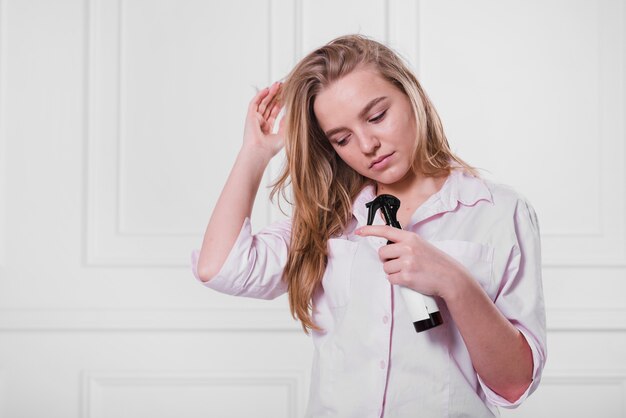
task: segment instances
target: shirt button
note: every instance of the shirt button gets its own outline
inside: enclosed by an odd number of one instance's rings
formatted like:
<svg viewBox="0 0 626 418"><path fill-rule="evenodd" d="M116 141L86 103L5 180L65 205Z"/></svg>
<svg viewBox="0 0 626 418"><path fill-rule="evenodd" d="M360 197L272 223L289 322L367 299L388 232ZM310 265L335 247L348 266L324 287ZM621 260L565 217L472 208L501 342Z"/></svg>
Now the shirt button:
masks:
<svg viewBox="0 0 626 418"><path fill-rule="evenodd" d="M381 359L380 363L380 367L381 369L385 369L385 365L386 365L385 361L382 361Z"/></svg>
<svg viewBox="0 0 626 418"><path fill-rule="evenodd" d="M383 323L386 324L388 323L389 319L389 318L386 314L383 318Z"/></svg>

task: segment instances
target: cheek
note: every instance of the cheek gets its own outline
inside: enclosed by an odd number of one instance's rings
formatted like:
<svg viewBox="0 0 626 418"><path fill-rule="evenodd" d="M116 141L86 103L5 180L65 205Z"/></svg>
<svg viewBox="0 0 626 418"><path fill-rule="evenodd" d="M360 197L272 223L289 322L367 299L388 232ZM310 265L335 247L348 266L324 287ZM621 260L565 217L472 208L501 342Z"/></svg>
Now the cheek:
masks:
<svg viewBox="0 0 626 418"><path fill-rule="evenodd" d="M347 150L342 150L340 151L336 151L341 160L350 168L356 171L360 174L365 175L365 167L363 167L363 161L359 159L355 152Z"/></svg>
<svg viewBox="0 0 626 418"><path fill-rule="evenodd" d="M349 166L354 169L356 169L356 160L353 153L343 150L336 153L338 154L338 155L343 162Z"/></svg>
<svg viewBox="0 0 626 418"><path fill-rule="evenodd" d="M352 140L351 142L347 145L343 147L339 147L335 148L335 151L341 160L345 163L349 165L352 165L352 161L354 161L354 151L350 150L352 144Z"/></svg>
<svg viewBox="0 0 626 418"><path fill-rule="evenodd" d="M377 126L377 130L382 134L386 134L391 141L397 142L401 137L406 136L408 128L408 119L403 115L394 115L394 117L391 117L385 120L385 122Z"/></svg>
<svg viewBox="0 0 626 418"><path fill-rule="evenodd" d="M393 138L398 145L407 150L414 150L417 145L416 135L416 127L412 122L411 118L407 118L400 121L396 121L393 128L394 132Z"/></svg>

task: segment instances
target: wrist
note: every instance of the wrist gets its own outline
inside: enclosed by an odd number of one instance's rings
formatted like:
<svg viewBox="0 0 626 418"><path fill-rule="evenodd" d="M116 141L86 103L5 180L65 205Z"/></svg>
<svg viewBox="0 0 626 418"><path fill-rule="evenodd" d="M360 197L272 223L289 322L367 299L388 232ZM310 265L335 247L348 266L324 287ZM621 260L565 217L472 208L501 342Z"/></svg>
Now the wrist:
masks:
<svg viewBox="0 0 626 418"><path fill-rule="evenodd" d="M274 156L271 151L262 147L257 146L253 146L248 143L244 143L241 148L239 152L239 158L243 158L249 161L252 160L260 164L265 168L269 163Z"/></svg>
<svg viewBox="0 0 626 418"><path fill-rule="evenodd" d="M454 304L465 298L468 293L471 292L471 288L474 283L473 279L465 272L461 271L457 274L452 275L450 279L446 281L446 284L443 288L440 297L445 301L447 305Z"/></svg>

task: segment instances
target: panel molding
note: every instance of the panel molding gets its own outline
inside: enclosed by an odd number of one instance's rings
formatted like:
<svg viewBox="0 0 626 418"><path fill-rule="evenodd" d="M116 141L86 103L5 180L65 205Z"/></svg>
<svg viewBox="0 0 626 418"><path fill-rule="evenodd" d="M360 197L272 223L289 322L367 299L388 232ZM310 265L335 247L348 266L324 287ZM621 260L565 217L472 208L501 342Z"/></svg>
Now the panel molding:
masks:
<svg viewBox="0 0 626 418"><path fill-rule="evenodd" d="M302 54L302 0L295 0L291 2L279 2L275 0L270 0L270 42L272 51L283 51L279 54L272 54L270 64L268 86L272 81L283 80ZM286 157L283 149L270 161L263 180L263 186L259 190L259 195L264 196L268 206L267 225L285 218L279 209L278 204L269 202L270 185L279 175L283 166L286 162ZM283 117L284 109L279 113L279 118ZM280 22L280 25L272 25L271 22ZM278 129L278 119L274 131ZM283 206L288 212L290 207ZM291 192L290 185L286 191Z"/></svg>
<svg viewBox="0 0 626 418"><path fill-rule="evenodd" d="M547 386L557 387L561 390L566 391L568 387L577 386L589 387L590 386L613 386L621 389L620 403L622 408L622 413L626 411L624 408L626 404L623 402L626 398L626 369L621 368L617 368L613 370L577 370L573 369L561 370L549 370L545 371L541 379L540 388Z"/></svg>
<svg viewBox="0 0 626 418"><path fill-rule="evenodd" d="M0 331L83 331L88 330L111 331L139 331L143 330L164 331L222 331L226 330L245 331L253 330L266 331L297 331L302 332L299 323L294 321L289 314L288 309L243 309L216 308L212 309L0 309Z"/></svg>
<svg viewBox="0 0 626 418"><path fill-rule="evenodd" d="M549 370L545 372L541 380L541 385L573 385L608 384L624 387L624 393L626 396L626 369L604 370L588 370L564 369L562 370Z"/></svg>
<svg viewBox="0 0 626 418"><path fill-rule="evenodd" d="M8 391L9 387L5 369L0 369L0 416L4 417L8 415L6 413L7 409L9 394L8 396Z"/></svg>
<svg viewBox="0 0 626 418"><path fill-rule="evenodd" d="M122 164L125 159L122 126L124 116L123 99L125 94L123 86L124 30L123 6L127 0L120 0L109 2L101 0L86 0L86 64L85 121L86 177L84 211L85 216L83 262L84 266L103 267L132 266L153 267L179 267L188 265L188 250L181 256L181 248L193 248L201 237L201 233L157 231L125 232L120 227L124 170ZM274 71L275 63L281 61L275 57L276 46L290 37L276 35L269 24L266 35L269 60L268 71ZM270 219L269 202L256 203L255 210L263 220ZM266 0L270 21L284 13L272 0ZM259 196L263 196L266 190L259 190Z"/></svg>
<svg viewBox="0 0 626 418"><path fill-rule="evenodd" d="M88 266L182 266L184 262L183 258L172 256L181 248L192 248L192 238L187 234L175 234L121 235L119 229L119 208L121 149L121 99L123 95L121 82L122 72L122 0L108 2L99 0L86 0L87 22L86 28L87 50L85 55L87 72L86 94L86 168L87 174L85 212L85 252L82 262Z"/></svg>
<svg viewBox="0 0 626 418"><path fill-rule="evenodd" d="M626 172L624 168L626 161L626 133L623 122L626 98L626 77L624 73L624 49L626 45L626 35L625 28L626 20L624 2L598 2L599 31L598 38L598 81L599 88L596 105L599 109L598 132L598 160L592 169L599 172L597 212L601 218L595 223L600 227L593 231L578 231L574 228L570 231L549 230L542 233L543 247L547 250L544 265L551 267L588 267L592 268L617 267L626 267L626 223L623 215L626 208Z"/></svg>
<svg viewBox="0 0 626 418"><path fill-rule="evenodd" d="M6 41L7 37L6 31L7 25L6 11L7 9L5 0L0 0L0 268L4 267L6 262L6 248L7 244L6 240L7 232L6 222L7 212L7 176L8 178L6 151L7 151L6 108L6 97L7 87L6 77L7 47Z"/></svg>
<svg viewBox="0 0 626 418"><path fill-rule="evenodd" d="M624 63L624 50L626 46L625 30L626 14L623 1L602 1L593 4L593 13L578 15L587 20L594 31L596 43L586 50L592 52L584 58L591 63L589 68L590 82L599 85L587 105L595 109L591 114L598 115L597 119L587 122L593 130L591 143L593 159L589 160L587 165L581 168L581 176L590 175L594 177L588 188L580 193L580 200L586 200L593 219L586 219L588 226L581 228L575 220L557 228L542 228L542 238L544 250L544 266L555 267L594 267L599 266L626 267L626 224L624 215L626 208L626 174L624 170L626 159L624 119L626 97ZM424 43L428 36L424 29L417 48L418 61L426 71L429 63L424 61L424 53L429 45ZM429 9L428 3L418 3L418 13L420 19L416 27L421 28L424 22L431 17L426 15ZM568 150L564 149L554 160L555 165L568 159ZM587 73L582 76L572 75L577 82L586 83ZM558 17L558 13L551 8L551 13ZM558 183L557 188L554 196L558 198ZM577 12L578 6L572 6ZM437 13L443 13L439 7ZM574 45L565 45L568 49ZM438 18L446 15L438 14Z"/></svg>
<svg viewBox="0 0 626 418"><path fill-rule="evenodd" d="M262 332L279 331L302 333L301 323L293 319L286 307L278 309L231 309L225 308L203 309L26 309L0 309L0 332L23 331L162 331L235 331L239 332L254 331ZM619 332L626 332L626 309L547 309L547 331L552 332L592 332L596 331Z"/></svg>
<svg viewBox="0 0 626 418"><path fill-rule="evenodd" d="M565 394L570 393L577 387L591 390L597 388L601 390L610 387L618 389L618 394L611 404L612 407L619 406L621 411L617 416L621 416L626 410L624 401L626 397L626 369L623 369L623 365L619 364L617 368L612 370L602 369L590 369L586 370L569 368L552 370L547 367L544 371L537 392L542 392L549 389ZM559 408L551 408L551 400L544 394L539 404L537 399L532 399L537 395L531 395L531 402L535 403L526 413L523 405L519 415L530 416L531 411L536 414L540 411L544 413L535 416L566 416L558 413ZM589 399L572 400L567 409L571 410L579 406L592 406L597 407L601 405ZM514 410L501 410L503 416L518 416ZM551 415L548 411L552 411Z"/></svg>
<svg viewBox="0 0 626 418"><path fill-rule="evenodd" d="M606 331L618 331L622 332L626 331L626 309L582 309L578 310L572 309L548 309L546 314L547 318L547 331L581 332Z"/></svg>
<svg viewBox="0 0 626 418"><path fill-rule="evenodd" d="M103 390L114 387L118 388L123 386L136 387L173 386L180 386L185 388L196 387L204 388L218 386L222 387L227 386L235 388L239 386L246 388L255 387L266 387L270 386L286 388L288 396L285 400L287 404L285 409L289 412L287 416L295 417L304 409L306 378L306 373L302 370L274 370L268 371L239 371L235 370L209 371L110 371L85 370L81 371L81 391L80 395L82 416L89 418L97 418L102 416L98 410L98 406L104 404L100 398Z"/></svg>

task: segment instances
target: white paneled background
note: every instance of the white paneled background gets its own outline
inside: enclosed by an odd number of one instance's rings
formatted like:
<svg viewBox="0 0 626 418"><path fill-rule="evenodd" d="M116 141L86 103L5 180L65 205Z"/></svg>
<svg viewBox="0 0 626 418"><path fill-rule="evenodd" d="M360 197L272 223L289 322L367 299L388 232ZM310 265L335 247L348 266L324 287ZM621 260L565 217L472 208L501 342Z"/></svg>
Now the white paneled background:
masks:
<svg viewBox="0 0 626 418"><path fill-rule="evenodd" d="M550 351L542 385L519 409L501 413L511 417L626 417L626 221L625 78L624 67L626 7L624 0L458 0L266 1L136 0L0 0L0 418L302 417L307 400L312 344L290 315L286 296L270 301L230 297L206 289L192 277L189 262L190 250L199 247L212 209L241 143L246 105L256 90L282 78L305 53L341 34L359 32L388 43L408 59L442 117L452 148L465 160L485 170L485 176L510 185L529 198L540 218ZM282 217L262 187L253 211L254 230ZM281 162L279 157L268 168L265 184L275 177Z"/></svg>

